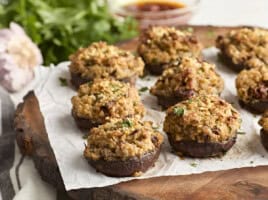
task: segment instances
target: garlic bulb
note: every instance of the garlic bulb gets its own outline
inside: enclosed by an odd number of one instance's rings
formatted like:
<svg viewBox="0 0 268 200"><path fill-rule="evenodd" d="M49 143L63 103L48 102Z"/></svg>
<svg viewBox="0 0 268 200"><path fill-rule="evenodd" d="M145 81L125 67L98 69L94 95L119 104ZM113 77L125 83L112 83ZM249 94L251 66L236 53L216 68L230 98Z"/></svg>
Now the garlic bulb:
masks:
<svg viewBox="0 0 268 200"><path fill-rule="evenodd" d="M34 78L34 67L42 64L43 60L41 53L39 49L26 34L22 28L18 24L11 22L9 29L4 29L0 30L0 84L9 91L14 92L19 90L22 88Z"/></svg>

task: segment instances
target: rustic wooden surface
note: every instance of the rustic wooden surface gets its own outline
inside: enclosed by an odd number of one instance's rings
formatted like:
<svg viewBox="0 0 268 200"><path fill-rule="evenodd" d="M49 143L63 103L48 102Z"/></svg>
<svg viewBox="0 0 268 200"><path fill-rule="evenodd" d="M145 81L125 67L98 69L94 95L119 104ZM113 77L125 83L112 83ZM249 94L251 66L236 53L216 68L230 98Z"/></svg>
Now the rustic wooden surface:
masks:
<svg viewBox="0 0 268 200"><path fill-rule="evenodd" d="M41 178L58 189L59 193L59 199L66 199L70 198L75 199L112 199L116 200L139 199L165 199L169 200L174 199L207 199L216 200L220 199L225 200L252 199L261 200L268 199L268 166L261 166L253 168L244 168L190 175L153 178L144 180L136 180L107 187L99 188L74 190L65 192L63 183L55 158L54 154L49 143L42 114L40 111L38 100L32 91L24 98L24 101L17 107L14 124L17 134L16 139L22 153L31 156L37 169L40 174ZM229 28L206 27L192 27L194 31L205 46L212 46L217 35L227 31ZM137 41L134 40L129 42L120 44L121 47L131 50L135 49Z"/></svg>

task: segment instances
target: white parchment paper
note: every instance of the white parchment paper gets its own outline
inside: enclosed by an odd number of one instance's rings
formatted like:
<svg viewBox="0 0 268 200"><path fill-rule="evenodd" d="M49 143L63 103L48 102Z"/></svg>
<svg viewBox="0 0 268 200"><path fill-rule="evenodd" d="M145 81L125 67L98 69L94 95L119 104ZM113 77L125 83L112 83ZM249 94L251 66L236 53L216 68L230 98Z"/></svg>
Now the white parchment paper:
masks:
<svg viewBox="0 0 268 200"><path fill-rule="evenodd" d="M196 159L186 158L182 159L171 153L171 149L166 138L159 158L154 167L150 169L140 177L120 178L111 178L96 172L87 162L83 157L84 145L86 141L83 137L83 133L77 128L71 115L71 99L76 93L71 87L65 86L61 86L59 79L61 77L70 80L67 62L60 64L56 67L46 68L40 68L37 73L40 78L38 83L35 88L35 91L40 103L40 107L45 119L45 123L51 145L55 154L56 158L66 189L67 190L82 188L100 187L110 185L129 180L161 176L177 175L197 173L250 166L264 165L268 165L268 155L265 151L260 142L259 135L259 127L257 123L259 118L240 108L238 104L234 82L236 74L221 64L217 60L217 51L214 47L203 51L205 59L216 64L218 71L225 81L225 89L221 97L233 104L238 109L242 116L243 121L241 129L247 134L238 135L237 142L229 152L224 156L220 158ZM147 114L145 119L153 121L162 131L162 124L165 114L157 104L155 96L150 95L148 91L141 93L141 98L147 109ZM137 81L137 88L152 86L156 80L156 77L149 76Z"/></svg>

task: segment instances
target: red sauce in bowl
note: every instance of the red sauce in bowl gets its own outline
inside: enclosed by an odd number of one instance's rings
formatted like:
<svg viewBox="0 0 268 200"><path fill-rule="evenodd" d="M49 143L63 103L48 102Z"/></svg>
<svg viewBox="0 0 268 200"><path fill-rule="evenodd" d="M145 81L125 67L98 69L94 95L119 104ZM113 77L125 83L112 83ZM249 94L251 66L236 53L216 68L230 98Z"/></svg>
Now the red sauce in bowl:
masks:
<svg viewBox="0 0 268 200"><path fill-rule="evenodd" d="M154 12L172 10L182 8L186 7L185 6L184 4L178 2L164 1L151 1L145 2L147 1L141 2L138 1L124 6L124 9L128 11L135 12Z"/></svg>
<svg viewBox="0 0 268 200"><path fill-rule="evenodd" d="M197 7L200 1L201 0L193 0L186 4L180 2L176 0L137 0L127 4L123 4L117 13L118 15L123 17L132 16L138 20L140 29L143 29L153 25L162 26L175 26L185 24L189 21Z"/></svg>

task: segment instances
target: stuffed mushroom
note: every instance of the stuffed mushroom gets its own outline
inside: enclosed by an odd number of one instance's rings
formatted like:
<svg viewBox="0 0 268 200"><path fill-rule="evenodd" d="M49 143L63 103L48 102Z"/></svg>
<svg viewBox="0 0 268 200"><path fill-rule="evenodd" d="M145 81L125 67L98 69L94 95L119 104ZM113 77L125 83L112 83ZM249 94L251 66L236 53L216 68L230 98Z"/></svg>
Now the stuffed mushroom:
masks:
<svg viewBox="0 0 268 200"><path fill-rule="evenodd" d="M163 137L159 132L152 128L151 122L143 122L134 118L125 118L123 119L113 119L109 122L91 130L87 139L87 144L84 151L84 155L90 165L98 171L109 176L118 177L137 176L144 172L153 165L158 158L163 141Z"/></svg>
<svg viewBox="0 0 268 200"><path fill-rule="evenodd" d="M110 79L97 79L95 81L81 85L78 91L78 94L71 99L73 107L72 110L72 114L78 127L82 129L90 129L106 122L111 118L116 118L133 117L142 118L145 113L145 109L143 105L140 100L138 92L135 88L126 83Z"/></svg>
<svg viewBox="0 0 268 200"><path fill-rule="evenodd" d="M179 30L173 27L160 27L154 26L156 27L151 27L144 31L140 37L140 40L137 51L138 53L143 59L145 63L145 67L153 74L160 75L166 67L167 65L177 61L186 56L189 57L199 57L201 53L201 45L198 41L196 37L189 32Z"/></svg>
<svg viewBox="0 0 268 200"><path fill-rule="evenodd" d="M164 131L167 133L169 141L175 152L187 156L201 158L216 156L221 155L226 152L235 144L236 140L237 132L240 127L241 119L239 113L228 103L215 95L201 95L179 103L173 106L168 109L164 123Z"/></svg>
<svg viewBox="0 0 268 200"><path fill-rule="evenodd" d="M71 64L69 66L69 70L71 74L71 83L77 88L82 84L93 80L96 78L110 78L121 81L125 82L129 82L130 84L134 85L137 77L143 74L144 64L141 58L135 56L130 52L120 49L116 46L110 45L104 42L95 42L86 48L82 48L72 55L70 57Z"/></svg>

